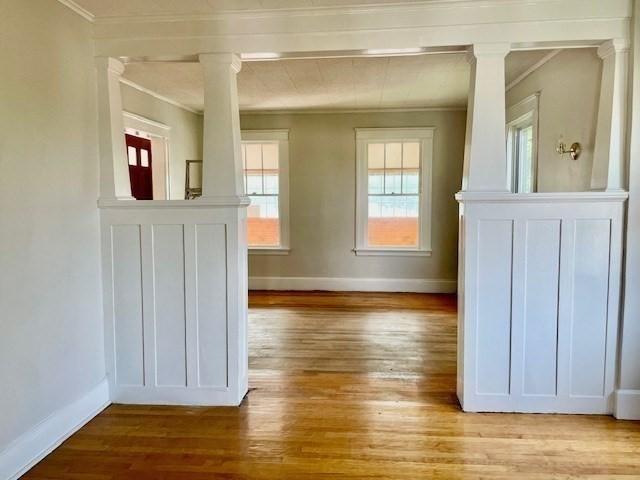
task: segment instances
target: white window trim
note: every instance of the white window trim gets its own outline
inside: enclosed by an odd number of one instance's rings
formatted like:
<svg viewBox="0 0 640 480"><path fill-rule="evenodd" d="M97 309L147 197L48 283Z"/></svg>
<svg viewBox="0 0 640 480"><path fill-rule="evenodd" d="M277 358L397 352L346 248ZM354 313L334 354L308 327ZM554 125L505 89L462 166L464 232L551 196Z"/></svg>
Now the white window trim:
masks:
<svg viewBox="0 0 640 480"><path fill-rule="evenodd" d="M353 253L360 256L430 256L432 252L431 248L432 212L432 176L434 127L419 127L417 128L356 128L356 245ZM367 245L368 231L368 183L367 144L374 142L391 142L394 141L402 142L411 141L419 141L421 145L421 193L419 210L420 228L418 248L394 247L374 248Z"/></svg>
<svg viewBox="0 0 640 480"><path fill-rule="evenodd" d="M538 149L539 105L540 91L529 96L507 108L506 113L506 122L507 156L508 160L507 165L507 178L511 179L511 191L515 193L517 190L518 179L515 174L514 163L517 154L516 152L517 146L513 140L513 131L524 125L532 124L533 128L532 165L533 176L532 183L533 192L537 192L538 182ZM517 192L520 193L528 193L526 192Z"/></svg>
<svg viewBox="0 0 640 480"><path fill-rule="evenodd" d="M249 246L248 250L250 255L287 255L290 251L290 225L289 202L289 129L271 129L269 130L242 130L241 133L242 142L251 142L260 143L277 141L279 150L279 160L278 169L279 176L278 209L280 229L280 245L276 247L261 246Z"/></svg>

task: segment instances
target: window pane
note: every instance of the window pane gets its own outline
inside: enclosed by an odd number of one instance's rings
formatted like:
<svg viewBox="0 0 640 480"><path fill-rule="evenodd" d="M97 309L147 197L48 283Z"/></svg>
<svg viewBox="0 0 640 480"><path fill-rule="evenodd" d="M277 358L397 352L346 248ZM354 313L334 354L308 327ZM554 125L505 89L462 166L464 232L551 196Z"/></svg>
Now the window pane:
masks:
<svg viewBox="0 0 640 480"><path fill-rule="evenodd" d="M401 170L386 170L385 181L385 194L398 194L402 193L402 175Z"/></svg>
<svg viewBox="0 0 640 480"><path fill-rule="evenodd" d="M128 152L128 161L129 165L136 166L137 164L137 155L136 150L133 146L128 146L127 150Z"/></svg>
<svg viewBox="0 0 640 480"><path fill-rule="evenodd" d="M402 166L401 162L402 156L402 143L386 143L385 146L385 169L400 169Z"/></svg>
<svg viewBox="0 0 640 480"><path fill-rule="evenodd" d="M141 156L141 166L144 167L149 167L149 155L147 150L143 149L140 150Z"/></svg>
<svg viewBox="0 0 640 480"><path fill-rule="evenodd" d="M413 170L403 169L403 194L420 194L420 179L419 170Z"/></svg>
<svg viewBox="0 0 640 480"><path fill-rule="evenodd" d="M262 144L263 166L263 169L269 171L277 171L279 167L278 163L278 159L279 151L278 144L274 143L268 143L266 144Z"/></svg>
<svg viewBox="0 0 640 480"><path fill-rule="evenodd" d="M412 247L417 248L419 244L419 196L369 196L368 241L368 247Z"/></svg>
<svg viewBox="0 0 640 480"><path fill-rule="evenodd" d="M373 143L368 145L368 166L369 170L380 170L384 169L384 144L380 143L375 144Z"/></svg>
<svg viewBox="0 0 640 480"><path fill-rule="evenodd" d="M420 160L420 144L417 142L405 142L403 145L403 168L407 169L418 169L420 165L419 158Z"/></svg>
<svg viewBox="0 0 640 480"><path fill-rule="evenodd" d="M278 173L266 173L265 171L264 178L264 194L273 194L277 195L279 192L279 177Z"/></svg>
<svg viewBox="0 0 640 480"><path fill-rule="evenodd" d="M247 173L247 194L252 195L259 194L263 194L263 186L262 179L263 177L261 172L257 173Z"/></svg>
<svg viewBox="0 0 640 480"><path fill-rule="evenodd" d="M369 194L380 194L384 193L384 171L371 171L370 169L368 177L368 188Z"/></svg>
<svg viewBox="0 0 640 480"><path fill-rule="evenodd" d="M280 228L278 210L278 196L251 196L251 204L248 208L248 220L247 224L248 232L248 242L249 246L270 246L274 247L280 245Z"/></svg>
<svg viewBox="0 0 640 480"><path fill-rule="evenodd" d="M262 150L260 144L246 144L246 169L250 171L262 170Z"/></svg>

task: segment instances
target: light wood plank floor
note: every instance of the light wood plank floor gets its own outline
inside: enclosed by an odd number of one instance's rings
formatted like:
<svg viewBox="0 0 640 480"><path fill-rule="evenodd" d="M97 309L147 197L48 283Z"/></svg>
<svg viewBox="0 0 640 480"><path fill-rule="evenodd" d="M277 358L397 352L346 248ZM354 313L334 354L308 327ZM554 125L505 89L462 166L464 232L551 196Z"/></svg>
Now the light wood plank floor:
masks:
<svg viewBox="0 0 640 480"><path fill-rule="evenodd" d="M640 478L640 423L616 421L610 417L542 415L462 414L455 398L455 298L446 296L401 294L280 294L255 292L250 296L251 391L241 408L188 408L111 406L57 449L24 478L34 479L301 479L451 479L484 478L516 479L571 478Z"/></svg>

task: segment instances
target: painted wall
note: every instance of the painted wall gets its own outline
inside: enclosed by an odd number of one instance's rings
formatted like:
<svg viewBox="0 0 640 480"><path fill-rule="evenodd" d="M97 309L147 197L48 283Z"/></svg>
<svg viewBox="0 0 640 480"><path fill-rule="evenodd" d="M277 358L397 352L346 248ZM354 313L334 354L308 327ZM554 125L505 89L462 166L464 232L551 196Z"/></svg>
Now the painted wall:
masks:
<svg viewBox="0 0 640 480"><path fill-rule="evenodd" d="M202 160L202 145L203 117L152 96L125 84L121 84L123 108L124 110L164 124L171 127L169 146L170 152L169 161L170 199L184 199L185 175L185 160Z"/></svg>
<svg viewBox="0 0 640 480"><path fill-rule="evenodd" d="M286 256L249 255L249 277L291 277L388 278L455 280L457 268L457 204L453 196L460 188L461 182L466 113L458 111L434 111L428 112L379 113L293 114L245 114L241 116L241 128L246 129L290 128L290 199L291 253ZM355 127L412 127L417 126L436 126L433 167L433 224L432 243L433 253L431 257L387 257L357 256L353 253L355 233L355 194L356 176Z"/></svg>
<svg viewBox="0 0 640 480"><path fill-rule="evenodd" d="M602 62L594 49L564 50L518 84L507 93L506 102L507 106L511 106L535 93L540 91L539 118L538 184L538 191L546 192L561 191L583 191L590 190L590 184L598 109L602 66ZM567 154L561 157L555 151L559 138L563 138L564 143L569 145L575 142L580 142L583 150L579 159L573 162Z"/></svg>
<svg viewBox="0 0 640 480"><path fill-rule="evenodd" d="M105 377L99 241L97 132L96 93L91 24L57 2L50 0L5 0L1 3L0 62L3 67L0 81L0 247L0 390L0 452L12 441L58 410L78 399L98 385Z"/></svg>

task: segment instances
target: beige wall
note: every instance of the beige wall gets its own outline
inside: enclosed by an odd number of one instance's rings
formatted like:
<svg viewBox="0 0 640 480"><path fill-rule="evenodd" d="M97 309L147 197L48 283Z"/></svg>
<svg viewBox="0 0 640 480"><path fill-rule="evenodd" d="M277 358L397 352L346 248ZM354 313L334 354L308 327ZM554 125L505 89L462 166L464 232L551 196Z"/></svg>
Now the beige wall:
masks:
<svg viewBox="0 0 640 480"><path fill-rule="evenodd" d="M169 171L171 199L184 199L185 175L185 160L202 160L203 117L152 96L125 84L121 84L123 109L128 112L133 113L154 121L165 124L171 128L169 147Z"/></svg>
<svg viewBox="0 0 640 480"><path fill-rule="evenodd" d="M56 411L78 399L99 384L105 376L99 240L97 130L96 96L91 24L58 2L51 0L2 0L1 4L0 53L0 210L0 378L0 450Z"/></svg>
<svg viewBox="0 0 640 480"><path fill-rule="evenodd" d="M539 119L538 191L584 191L590 189L590 183L598 108L602 63L594 49L575 49L563 51L517 85L507 93L507 106L513 105L536 92L540 92ZM561 157L555 151L560 136L568 146L575 142L581 143L583 151L579 159L573 162L567 154Z"/></svg>
<svg viewBox="0 0 640 480"><path fill-rule="evenodd" d="M431 112L332 114L246 114L241 116L242 129L290 128L290 195L291 251L288 256L249 256L249 273L250 277L303 277L445 279L455 279L457 266L457 205L453 195L460 189L465 131L465 112L441 111ZM412 126L432 126L437 128L435 135L433 169L433 228L432 241L433 255L429 257L375 257L355 256L353 252L355 231L355 127L408 127Z"/></svg>

